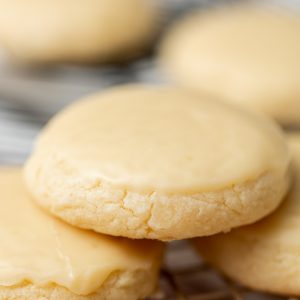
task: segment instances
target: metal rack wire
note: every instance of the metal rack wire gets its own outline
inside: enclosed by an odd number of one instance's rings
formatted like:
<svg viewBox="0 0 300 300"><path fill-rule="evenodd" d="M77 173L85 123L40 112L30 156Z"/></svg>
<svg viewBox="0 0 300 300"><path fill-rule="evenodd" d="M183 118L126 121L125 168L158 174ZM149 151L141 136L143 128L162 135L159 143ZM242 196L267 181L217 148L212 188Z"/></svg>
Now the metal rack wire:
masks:
<svg viewBox="0 0 300 300"><path fill-rule="evenodd" d="M187 241L182 241L180 242L170 243L164 267L161 273L160 288L159 292L150 299L148 300L236 300L282 300L280 299L295 300L299 298L294 298L282 297L261 293L250 290L234 282L223 276L205 264Z"/></svg>

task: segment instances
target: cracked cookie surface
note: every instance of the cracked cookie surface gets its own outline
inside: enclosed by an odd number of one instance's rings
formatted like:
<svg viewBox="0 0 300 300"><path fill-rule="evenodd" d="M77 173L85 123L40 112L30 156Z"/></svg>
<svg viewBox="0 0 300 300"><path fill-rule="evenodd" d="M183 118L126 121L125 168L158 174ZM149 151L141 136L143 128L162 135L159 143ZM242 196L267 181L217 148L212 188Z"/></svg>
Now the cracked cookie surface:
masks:
<svg viewBox="0 0 300 300"><path fill-rule="evenodd" d="M69 107L51 121L39 138L32 156L26 164L25 175L28 186L38 203L52 213L74 225L108 234L133 238L147 238L165 240L172 240L207 235L229 230L234 227L254 222L274 210L279 204L289 185L289 152L280 130L270 121L221 102L192 95L170 87L123 86L92 96Z"/></svg>

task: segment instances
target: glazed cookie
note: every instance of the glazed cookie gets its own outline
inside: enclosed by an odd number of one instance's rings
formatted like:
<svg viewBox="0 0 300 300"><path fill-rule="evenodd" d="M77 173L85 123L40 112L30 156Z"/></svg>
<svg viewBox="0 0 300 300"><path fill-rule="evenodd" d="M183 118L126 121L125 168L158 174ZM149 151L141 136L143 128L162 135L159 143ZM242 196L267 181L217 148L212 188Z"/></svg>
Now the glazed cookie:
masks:
<svg viewBox="0 0 300 300"><path fill-rule="evenodd" d="M207 235L229 230L234 227L254 222L268 214L278 206L289 185L288 173L290 158L288 149L280 130L270 121L260 116L253 115L228 104L186 93L174 88L130 85L112 89L89 97L72 105L54 118L40 135L33 153L26 166L25 174L28 187L39 204L55 215L74 225L117 236L171 240Z"/></svg>
<svg viewBox="0 0 300 300"><path fill-rule="evenodd" d="M117 61L134 56L140 52L151 42L158 28L159 11L152 0L74 0L28 0L24 1L12 0L1 0L0 19L0 44L11 56L20 61L39 62L104 62Z"/></svg>
<svg viewBox="0 0 300 300"><path fill-rule="evenodd" d="M291 125L300 125L300 18L284 12L266 8L246 5L241 5L228 8L222 8L206 12L201 11L187 17L172 28L162 43L161 48L160 63L162 67L173 80L185 88L201 92L205 92L220 98L240 104L252 109L264 112L284 124Z"/></svg>
<svg viewBox="0 0 300 300"><path fill-rule="evenodd" d="M0 300L30 300L34 299L55 300L108 300L140 299L152 293L156 285L163 247L161 243L152 241L136 241L104 236L93 232L75 228L42 212L31 200L26 191L20 169L0 169L0 200L1 204L0 217L0 237L1 241L0 262Z"/></svg>
<svg viewBox="0 0 300 300"><path fill-rule="evenodd" d="M239 228L227 234L221 234L214 237L204 238L195 240L196 245L205 258L211 263L227 275L243 284L252 288L281 294L300 295L300 255L299 257L300 246L299 235L300 229L300 135L290 136L290 143L294 157L294 165L295 179L292 188L281 208L269 217L253 225Z"/></svg>

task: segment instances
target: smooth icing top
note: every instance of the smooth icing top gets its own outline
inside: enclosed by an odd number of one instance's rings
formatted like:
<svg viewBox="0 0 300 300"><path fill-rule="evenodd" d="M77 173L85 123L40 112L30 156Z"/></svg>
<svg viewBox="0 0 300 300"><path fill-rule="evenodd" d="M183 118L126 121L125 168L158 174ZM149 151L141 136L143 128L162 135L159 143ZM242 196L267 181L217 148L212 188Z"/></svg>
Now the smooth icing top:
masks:
<svg viewBox="0 0 300 300"><path fill-rule="evenodd" d="M93 95L72 105L53 119L43 132L34 150L45 155L54 155L59 160L78 172L80 178L86 177L93 178L133 190L175 192L199 192L222 188L254 179L267 172L286 172L290 159L289 152L280 130L270 121L259 116L253 115L228 104L213 100L204 96L200 97L185 93L170 87L153 87L129 85L113 89L103 93Z"/></svg>

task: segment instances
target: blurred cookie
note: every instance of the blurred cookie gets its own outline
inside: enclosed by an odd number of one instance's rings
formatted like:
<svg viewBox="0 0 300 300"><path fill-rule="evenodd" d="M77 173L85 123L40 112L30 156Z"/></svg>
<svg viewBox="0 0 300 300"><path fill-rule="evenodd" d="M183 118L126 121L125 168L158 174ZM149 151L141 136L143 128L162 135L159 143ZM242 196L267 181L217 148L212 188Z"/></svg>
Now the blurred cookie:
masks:
<svg viewBox="0 0 300 300"><path fill-rule="evenodd" d="M124 1L106 0L45 0L41 1L35 0L20 1L12 0L0 0L0 45L4 48L16 59L21 61L45 63L50 62L113 62L122 60L136 55L148 45L157 31L160 13L154 2L150 0L128 0Z"/></svg>
<svg viewBox="0 0 300 300"><path fill-rule="evenodd" d="M113 235L135 238L147 238L163 240L172 240L213 234L256 221L272 211L279 205L289 185L288 173L290 158L287 146L280 130L270 121L230 105L209 98L192 95L170 87L129 86L115 88L86 98L74 104L53 118L40 136L33 153L26 166L25 174L28 186L38 203L54 214L74 225Z"/></svg>
<svg viewBox="0 0 300 300"><path fill-rule="evenodd" d="M227 234L221 234L213 237L198 239L195 240L196 245L203 256L213 265L227 275L243 284L252 288L281 294L300 295L300 255L299 257L300 245L299 236L300 228L300 135L290 136L290 145L292 149L294 158L295 179L291 190L282 206L275 213L263 220L253 225L238 228Z"/></svg>
<svg viewBox="0 0 300 300"><path fill-rule="evenodd" d="M33 299L66 300L142 299L152 293L156 285L163 247L161 243L150 241L135 241L118 238L114 238L72 227L44 213L32 202L25 189L20 169L0 169L0 201L1 205L0 216L0 237L1 241L0 262L0 300L16 299L29 300Z"/></svg>
<svg viewBox="0 0 300 300"><path fill-rule="evenodd" d="M206 12L200 11L185 18L171 29L162 44L160 59L162 66L170 77L176 82L184 87L195 91L206 92L220 98L240 104L255 110L261 111L273 117L283 124L300 125L300 18L288 13L266 8L246 5L228 7Z"/></svg>

